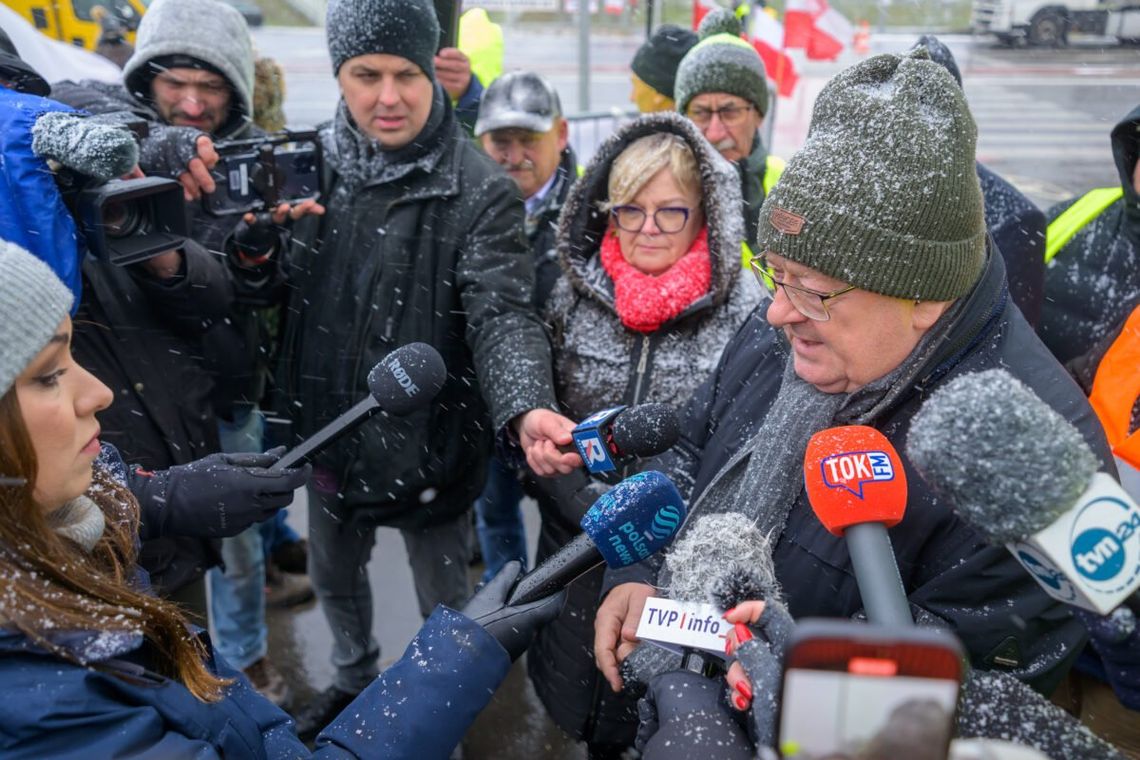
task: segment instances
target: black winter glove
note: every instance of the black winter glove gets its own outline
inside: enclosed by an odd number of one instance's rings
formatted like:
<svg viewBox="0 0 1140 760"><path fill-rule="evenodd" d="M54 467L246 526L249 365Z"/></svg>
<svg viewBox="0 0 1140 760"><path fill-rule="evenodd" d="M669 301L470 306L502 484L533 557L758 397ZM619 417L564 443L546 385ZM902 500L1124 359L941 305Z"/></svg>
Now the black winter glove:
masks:
<svg viewBox="0 0 1140 760"><path fill-rule="evenodd" d="M635 746L646 760L667 760L673 758L715 757L731 760L753 757L752 745L722 698L723 690L721 683L689 671L677 670L657 675L651 680L646 694L638 703L640 723Z"/></svg>
<svg viewBox="0 0 1140 760"><path fill-rule="evenodd" d="M508 563L468 601L461 613L481 626L497 640L514 662L529 646L537 630L557 617L565 600L565 589L547 598L519 606L504 606L508 595L521 573L521 565L516 559Z"/></svg>
<svg viewBox="0 0 1140 760"><path fill-rule="evenodd" d="M33 128L33 152L42 158L51 159L79 174L102 182L127 174L138 162L139 152L132 134L120 126L100 122L75 113L61 112L49 112L38 117Z"/></svg>
<svg viewBox="0 0 1140 760"><path fill-rule="evenodd" d="M292 502L295 490L307 483L311 473L311 465L274 472L268 469L284 452L284 446L262 454L213 454L196 461L149 474L136 470L131 479L131 487L142 508L143 528L147 538L164 535L208 538L222 538L236 535L255 523L265 520Z"/></svg>
<svg viewBox="0 0 1140 760"><path fill-rule="evenodd" d="M189 162L198 156L197 142L199 137L208 136L205 132L190 127L170 126L149 122L149 135L141 141L140 148L139 165L146 174L175 178L187 171Z"/></svg>
<svg viewBox="0 0 1140 760"><path fill-rule="evenodd" d="M242 219L236 225L230 238L229 252L238 266L245 268L255 268L265 264L271 256L279 250L283 243L283 238L280 227L274 224L271 212L257 212L255 216L255 221L251 224Z"/></svg>
<svg viewBox="0 0 1140 760"><path fill-rule="evenodd" d="M736 648L734 655L744 669L752 685L753 697L750 713L752 737L758 747L775 748L778 737L777 715L780 696L781 677L786 646L796 624L781 603L769 599L756 623L748 626L755 636Z"/></svg>

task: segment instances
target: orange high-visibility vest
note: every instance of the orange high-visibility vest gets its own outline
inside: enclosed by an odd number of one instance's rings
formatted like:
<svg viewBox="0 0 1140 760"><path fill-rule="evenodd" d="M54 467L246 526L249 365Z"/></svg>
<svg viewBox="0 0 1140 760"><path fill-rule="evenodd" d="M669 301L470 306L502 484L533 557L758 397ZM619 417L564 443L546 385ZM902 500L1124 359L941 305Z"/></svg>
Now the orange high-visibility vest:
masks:
<svg viewBox="0 0 1140 760"><path fill-rule="evenodd" d="M1115 456L1135 468L1140 469L1140 431L1129 433L1133 408L1140 393L1140 307L1136 307L1128 318L1123 329L1099 364L1089 399L1104 429Z"/></svg>

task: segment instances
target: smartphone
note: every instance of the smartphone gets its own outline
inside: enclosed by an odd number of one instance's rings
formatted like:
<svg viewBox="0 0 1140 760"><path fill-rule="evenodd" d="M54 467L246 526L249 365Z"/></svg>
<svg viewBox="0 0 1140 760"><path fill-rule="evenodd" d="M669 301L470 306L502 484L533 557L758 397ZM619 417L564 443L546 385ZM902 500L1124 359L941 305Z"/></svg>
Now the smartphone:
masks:
<svg viewBox="0 0 1140 760"><path fill-rule="evenodd" d="M211 172L216 184L216 191L203 197L204 209L215 217L271 209L282 203L294 204L319 195L322 169L322 151L316 131L294 132L285 131L260 138L219 142L214 146L220 159Z"/></svg>
<svg viewBox="0 0 1140 760"><path fill-rule="evenodd" d="M441 30L439 49L458 46L458 33L459 21L462 10L462 0L434 0L436 13L438 18Z"/></svg>
<svg viewBox="0 0 1140 760"><path fill-rule="evenodd" d="M798 624L785 658L779 721L779 740L782 757L800 760L946 760L955 726L956 703L965 665L964 648L949 632L920 628L903 629L836 620L806 620Z"/></svg>

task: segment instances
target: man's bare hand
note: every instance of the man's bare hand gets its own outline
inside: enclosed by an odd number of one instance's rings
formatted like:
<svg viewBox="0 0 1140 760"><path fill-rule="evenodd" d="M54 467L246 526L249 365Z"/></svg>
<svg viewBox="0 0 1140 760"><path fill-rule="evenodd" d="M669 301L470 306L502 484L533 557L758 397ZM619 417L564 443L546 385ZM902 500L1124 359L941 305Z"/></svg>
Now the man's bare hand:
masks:
<svg viewBox="0 0 1140 760"><path fill-rule="evenodd" d="M454 101L462 97L469 87L472 74L470 59L459 48L450 47L441 49L434 58L437 79Z"/></svg>
<svg viewBox="0 0 1140 760"><path fill-rule="evenodd" d="M200 136L197 140L197 155L188 162L186 171L180 174L177 179L183 187L186 201L194 201L199 199L203 193L209 194L215 191L216 185L209 171L218 163L219 157L210 138L205 136Z"/></svg>
<svg viewBox="0 0 1140 760"><path fill-rule="evenodd" d="M281 225L287 220L296 221L307 215L323 215L326 211L325 207L314 199L308 199L294 205L283 203L274 208L272 215L273 224ZM254 224L256 220L255 214L249 211L243 217L247 224Z"/></svg>
<svg viewBox="0 0 1140 760"><path fill-rule="evenodd" d="M568 474L582 465L582 458L575 452L566 453L560 450L558 446L569 446L573 441L571 433L575 426L574 422L559 414L547 409L532 409L511 421L517 433L529 467L539 476L548 477L558 474Z"/></svg>
<svg viewBox="0 0 1140 760"><path fill-rule="evenodd" d="M623 684L620 674L620 664L633 650L638 642L636 632L646 600L654 594L654 588L648 584L638 583L626 583L617 586L605 597L595 617L595 633L594 650L596 666L605 678L614 692L620 692Z"/></svg>

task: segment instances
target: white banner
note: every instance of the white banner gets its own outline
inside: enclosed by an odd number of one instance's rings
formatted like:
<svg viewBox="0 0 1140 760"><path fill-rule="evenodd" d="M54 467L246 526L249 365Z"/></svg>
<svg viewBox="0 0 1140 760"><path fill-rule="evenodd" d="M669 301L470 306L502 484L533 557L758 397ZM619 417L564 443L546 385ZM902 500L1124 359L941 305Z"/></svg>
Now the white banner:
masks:
<svg viewBox="0 0 1140 760"><path fill-rule="evenodd" d="M649 597L646 601L637 631L637 638L668 646L698 648L723 657L727 632L734 627L723 619L723 612L713 605L698 603L684 603L662 598Z"/></svg>

